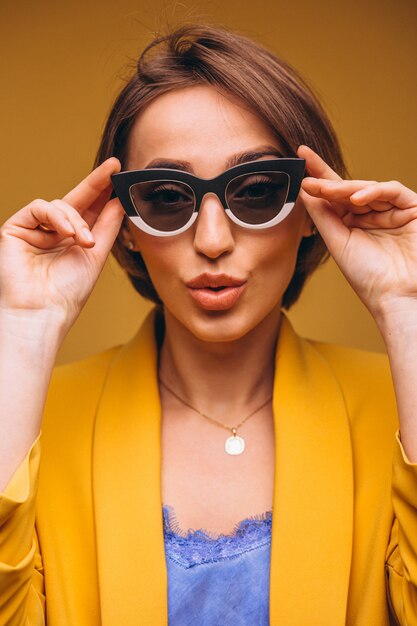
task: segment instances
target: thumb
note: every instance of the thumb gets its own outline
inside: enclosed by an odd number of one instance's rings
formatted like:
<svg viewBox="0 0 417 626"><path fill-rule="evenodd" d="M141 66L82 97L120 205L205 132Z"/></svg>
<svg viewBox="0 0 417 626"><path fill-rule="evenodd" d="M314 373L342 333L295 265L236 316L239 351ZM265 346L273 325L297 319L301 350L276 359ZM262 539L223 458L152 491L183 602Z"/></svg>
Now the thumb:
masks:
<svg viewBox="0 0 417 626"><path fill-rule="evenodd" d="M297 153L298 157L306 159L306 170L309 176L317 178L323 178L331 180L342 180L340 176L313 150L309 147L303 144L298 147Z"/></svg>
<svg viewBox="0 0 417 626"><path fill-rule="evenodd" d="M340 258L350 236L350 230L343 222L341 218L332 208L330 203L324 200L310 196L303 188L300 191L300 198L304 206L318 230L326 245L330 253L337 262Z"/></svg>
<svg viewBox="0 0 417 626"><path fill-rule="evenodd" d="M114 198L107 202L97 219L92 230L93 235L96 242L95 246L91 250L95 256L104 257L103 262L104 262L111 249L118 234L124 217L124 211L118 198Z"/></svg>

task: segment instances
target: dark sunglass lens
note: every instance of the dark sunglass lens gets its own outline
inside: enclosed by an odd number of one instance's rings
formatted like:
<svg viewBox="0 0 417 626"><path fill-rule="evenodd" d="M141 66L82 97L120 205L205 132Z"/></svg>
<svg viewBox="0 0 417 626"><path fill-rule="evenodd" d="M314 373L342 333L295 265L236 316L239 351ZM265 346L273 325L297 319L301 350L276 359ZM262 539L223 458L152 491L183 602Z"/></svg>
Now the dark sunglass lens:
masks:
<svg viewBox="0 0 417 626"><path fill-rule="evenodd" d="M234 179L227 185L226 192L226 198L228 206L232 213L239 219L248 224L258 224L267 223L277 216L284 206L287 198L290 180L288 174L281 172L256 172L258 173L247 174L239 176Z"/></svg>
<svg viewBox="0 0 417 626"><path fill-rule="evenodd" d="M178 181L160 180L133 184L130 188L130 196L138 214L147 225L157 230L165 232L174 231L184 226L190 219L194 210L195 204L195 197L192 189L186 184Z"/></svg>

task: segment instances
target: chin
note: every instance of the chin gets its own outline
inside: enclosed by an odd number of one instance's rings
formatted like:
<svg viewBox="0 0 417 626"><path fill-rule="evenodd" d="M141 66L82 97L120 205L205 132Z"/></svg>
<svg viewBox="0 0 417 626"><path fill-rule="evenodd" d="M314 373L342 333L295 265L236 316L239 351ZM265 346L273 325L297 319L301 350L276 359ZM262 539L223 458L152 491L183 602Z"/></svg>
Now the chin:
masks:
<svg viewBox="0 0 417 626"><path fill-rule="evenodd" d="M194 312L185 319L179 320L188 332L200 341L210 343L228 343L240 340L265 323L273 317L276 321L279 317L279 305L270 309L259 311L248 311L246 307L240 311L231 309L227 311L213 311L201 310Z"/></svg>
<svg viewBox="0 0 417 626"><path fill-rule="evenodd" d="M247 319L247 321L231 320L225 323L224 316L218 316L216 320L215 316L214 316L210 316L211 320L207 322L196 323L188 327L188 329L198 340L209 343L228 343L240 340L243 337L251 331L253 327Z"/></svg>

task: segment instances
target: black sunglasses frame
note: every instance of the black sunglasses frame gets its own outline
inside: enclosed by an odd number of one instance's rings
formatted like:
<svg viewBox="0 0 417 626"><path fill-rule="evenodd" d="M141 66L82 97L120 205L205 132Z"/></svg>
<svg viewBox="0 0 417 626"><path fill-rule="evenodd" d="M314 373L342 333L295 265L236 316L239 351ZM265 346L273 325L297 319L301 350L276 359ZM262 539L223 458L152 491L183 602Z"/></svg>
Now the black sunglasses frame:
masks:
<svg viewBox="0 0 417 626"><path fill-rule="evenodd" d="M226 194L228 184L234 179L239 176L252 173L269 172L283 173L289 176L289 187L286 200L287 205L292 205L288 212L292 209L298 195L305 170L305 159L297 158L273 158L275 159L260 160L248 162L230 168L216 177L209 179L202 179L186 171L166 168L153 168L138 170L123 171L112 175L111 180L114 191L121 203L127 215L137 226L141 227L137 220L143 221L135 207L130 194L130 188L137 183L156 181L165 181L185 183L192 189L195 199L193 218L183 227L177 231L159 231L153 228L146 228L147 231L160 236L169 236L182 232L191 225L197 216L204 196L208 193L214 193L219 199L228 215L230 216L230 209L227 203ZM255 226L243 223L239 220L232 220L248 228L267 228L269 223Z"/></svg>

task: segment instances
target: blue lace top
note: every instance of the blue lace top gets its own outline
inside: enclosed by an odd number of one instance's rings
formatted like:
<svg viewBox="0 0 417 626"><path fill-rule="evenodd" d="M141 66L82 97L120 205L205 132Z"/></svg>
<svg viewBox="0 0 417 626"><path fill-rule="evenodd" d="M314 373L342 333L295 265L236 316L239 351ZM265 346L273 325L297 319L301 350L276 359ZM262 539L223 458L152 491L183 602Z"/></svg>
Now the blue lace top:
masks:
<svg viewBox="0 0 417 626"><path fill-rule="evenodd" d="M165 551L168 579L168 626L246 626L251 623L260 626L269 626L269 584L272 511L256 516L247 518L238 523L231 534L215 536L203 530L189 530L186 534L179 529L173 508L167 505L163 505L163 519Z"/></svg>

